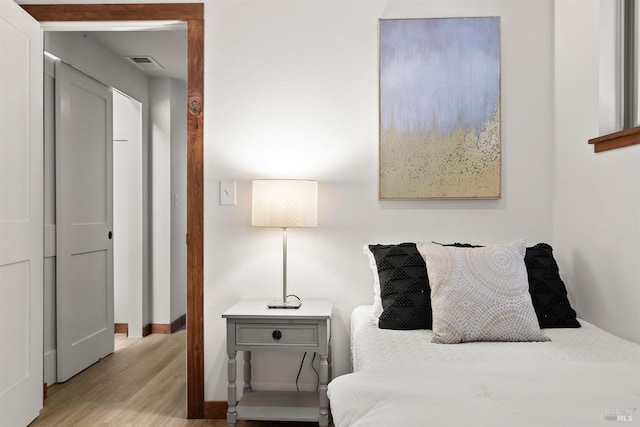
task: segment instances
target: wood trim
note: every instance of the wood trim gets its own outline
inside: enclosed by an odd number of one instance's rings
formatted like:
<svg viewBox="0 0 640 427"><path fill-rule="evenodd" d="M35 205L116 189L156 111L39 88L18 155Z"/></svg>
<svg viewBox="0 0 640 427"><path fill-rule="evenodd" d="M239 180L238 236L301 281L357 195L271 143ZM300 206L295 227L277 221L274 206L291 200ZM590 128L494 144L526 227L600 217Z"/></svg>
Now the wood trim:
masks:
<svg viewBox="0 0 640 427"><path fill-rule="evenodd" d="M182 328L186 325L186 314L184 314L172 322L170 326L170 333L174 333Z"/></svg>
<svg viewBox="0 0 640 427"><path fill-rule="evenodd" d="M188 92L187 149L187 262L188 268L187 285L187 418L204 418L204 325L203 321L204 251L203 219L204 215L204 173L203 140L204 132L203 108L204 94L204 3L160 3L158 4L85 4L21 5L25 10L38 21L101 21L150 20L174 20L187 21L188 45L188 77L187 88Z"/></svg>
<svg viewBox="0 0 640 427"><path fill-rule="evenodd" d="M193 20L203 20L204 14L204 4L200 3L146 4L79 4L21 5L21 7L37 20L41 22L52 21L119 21L172 20L188 21Z"/></svg>
<svg viewBox="0 0 640 427"><path fill-rule="evenodd" d="M189 418L204 418L204 412L204 139L204 22L203 17L198 20L189 20L187 48L188 62L187 165L187 315L186 321L187 331L187 413Z"/></svg>
<svg viewBox="0 0 640 427"><path fill-rule="evenodd" d="M587 142L594 145L594 152L601 152L630 146L640 144L640 126L632 128L595 138L591 139Z"/></svg>
<svg viewBox="0 0 640 427"><path fill-rule="evenodd" d="M114 323L114 332L117 333L123 333L128 335L128 323Z"/></svg>
<svg viewBox="0 0 640 427"><path fill-rule="evenodd" d="M142 332L142 336L143 338L151 334L152 332L152 326L151 324L147 324L143 327Z"/></svg>
<svg viewBox="0 0 640 427"><path fill-rule="evenodd" d="M228 404L226 401L205 401L205 405L204 418L207 419L226 419Z"/></svg>
<svg viewBox="0 0 640 427"><path fill-rule="evenodd" d="M143 327L143 337L152 334L171 334L181 329L186 323L186 314L181 316L169 324L148 324Z"/></svg>
<svg viewBox="0 0 640 427"><path fill-rule="evenodd" d="M152 324L150 325L151 329L151 333L154 334L171 334L171 324Z"/></svg>
<svg viewBox="0 0 640 427"><path fill-rule="evenodd" d="M147 336L151 334L171 334L181 329L185 324L186 315L183 315L170 324L147 324L143 327L142 334L143 337ZM114 323L114 329L115 333L124 333L128 335L128 323Z"/></svg>

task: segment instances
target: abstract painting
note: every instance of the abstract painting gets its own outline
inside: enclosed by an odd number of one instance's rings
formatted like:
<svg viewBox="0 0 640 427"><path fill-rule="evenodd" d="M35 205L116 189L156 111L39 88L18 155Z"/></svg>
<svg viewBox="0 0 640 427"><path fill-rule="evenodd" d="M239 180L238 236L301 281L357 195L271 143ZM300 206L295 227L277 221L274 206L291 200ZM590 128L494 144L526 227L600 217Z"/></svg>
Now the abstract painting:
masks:
<svg viewBox="0 0 640 427"><path fill-rule="evenodd" d="M496 17L477 18L413 19L380 20L379 31L380 46L379 59L380 110L379 199L498 199L501 193L500 51L500 18Z"/></svg>

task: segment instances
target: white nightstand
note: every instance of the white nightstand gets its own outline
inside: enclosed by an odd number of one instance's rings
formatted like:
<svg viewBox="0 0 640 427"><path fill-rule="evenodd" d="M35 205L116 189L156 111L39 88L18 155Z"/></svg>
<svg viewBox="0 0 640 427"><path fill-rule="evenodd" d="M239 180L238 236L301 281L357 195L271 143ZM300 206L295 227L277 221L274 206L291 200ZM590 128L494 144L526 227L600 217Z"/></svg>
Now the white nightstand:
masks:
<svg viewBox="0 0 640 427"><path fill-rule="evenodd" d="M303 300L301 307L297 309L267 309L268 300L242 300L222 314L227 323L228 383L228 403L227 420L228 426L234 427L237 420L317 421L320 426L329 426L329 404L327 396L327 385L329 380L330 360L329 356L333 302L329 300ZM317 352L320 359L318 392L274 391L252 391L251 382L251 351L278 351ZM236 369L236 351L244 351L244 378L243 397L237 402Z"/></svg>

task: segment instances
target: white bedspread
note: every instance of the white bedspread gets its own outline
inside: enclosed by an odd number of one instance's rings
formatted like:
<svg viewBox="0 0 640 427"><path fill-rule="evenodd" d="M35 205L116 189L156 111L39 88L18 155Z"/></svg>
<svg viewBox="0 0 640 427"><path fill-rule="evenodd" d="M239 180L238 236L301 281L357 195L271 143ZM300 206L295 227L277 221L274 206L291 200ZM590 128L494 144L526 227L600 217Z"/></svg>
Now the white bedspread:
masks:
<svg viewBox="0 0 640 427"><path fill-rule="evenodd" d="M352 314L352 360L355 372L334 379L329 386L329 395L335 427L456 426L612 426L610 417L624 416L625 425L640 425L640 346L617 337L581 320L582 329L548 329L544 331L553 341L544 343L472 343L449 345L431 343L431 331L392 331L379 329L369 307L358 307Z"/></svg>

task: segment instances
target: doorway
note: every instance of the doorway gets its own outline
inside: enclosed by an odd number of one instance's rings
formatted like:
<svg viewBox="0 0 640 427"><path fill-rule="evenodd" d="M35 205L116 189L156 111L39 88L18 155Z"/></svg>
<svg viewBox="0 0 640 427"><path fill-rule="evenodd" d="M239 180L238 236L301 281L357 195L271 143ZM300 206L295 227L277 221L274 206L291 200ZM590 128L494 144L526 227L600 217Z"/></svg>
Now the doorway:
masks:
<svg viewBox="0 0 640 427"><path fill-rule="evenodd" d="M122 21L160 21L167 20L186 21L188 35L187 132L187 309L187 418L204 418L204 326L203 322L204 244L204 164L203 151L204 119L203 115L204 93L204 4L179 4L145 4L39 5L21 5L25 10L39 22L61 22L78 21L99 22Z"/></svg>
<svg viewBox="0 0 640 427"><path fill-rule="evenodd" d="M147 77L141 72L136 73L121 58L98 43L85 32L45 32L44 125L45 240L44 309L44 382L48 385L65 381L112 352L114 326L128 326L129 336L141 338L144 325L152 320L144 317L147 303L146 218L145 174L148 148L143 138L142 104L116 89L112 85L137 95L147 104ZM99 251L69 251L71 242L88 229L94 231L90 241L103 249ZM182 291L182 315L185 311L186 274L178 284ZM106 174L114 176L109 186L100 178ZM178 145L184 147L186 132L183 128ZM72 67L80 63L86 74ZM186 64L186 58L183 51L180 59ZM107 155L112 145L113 156ZM121 75L130 76L123 79L116 79ZM90 270L84 267L96 263ZM113 71L104 64L112 64Z"/></svg>

